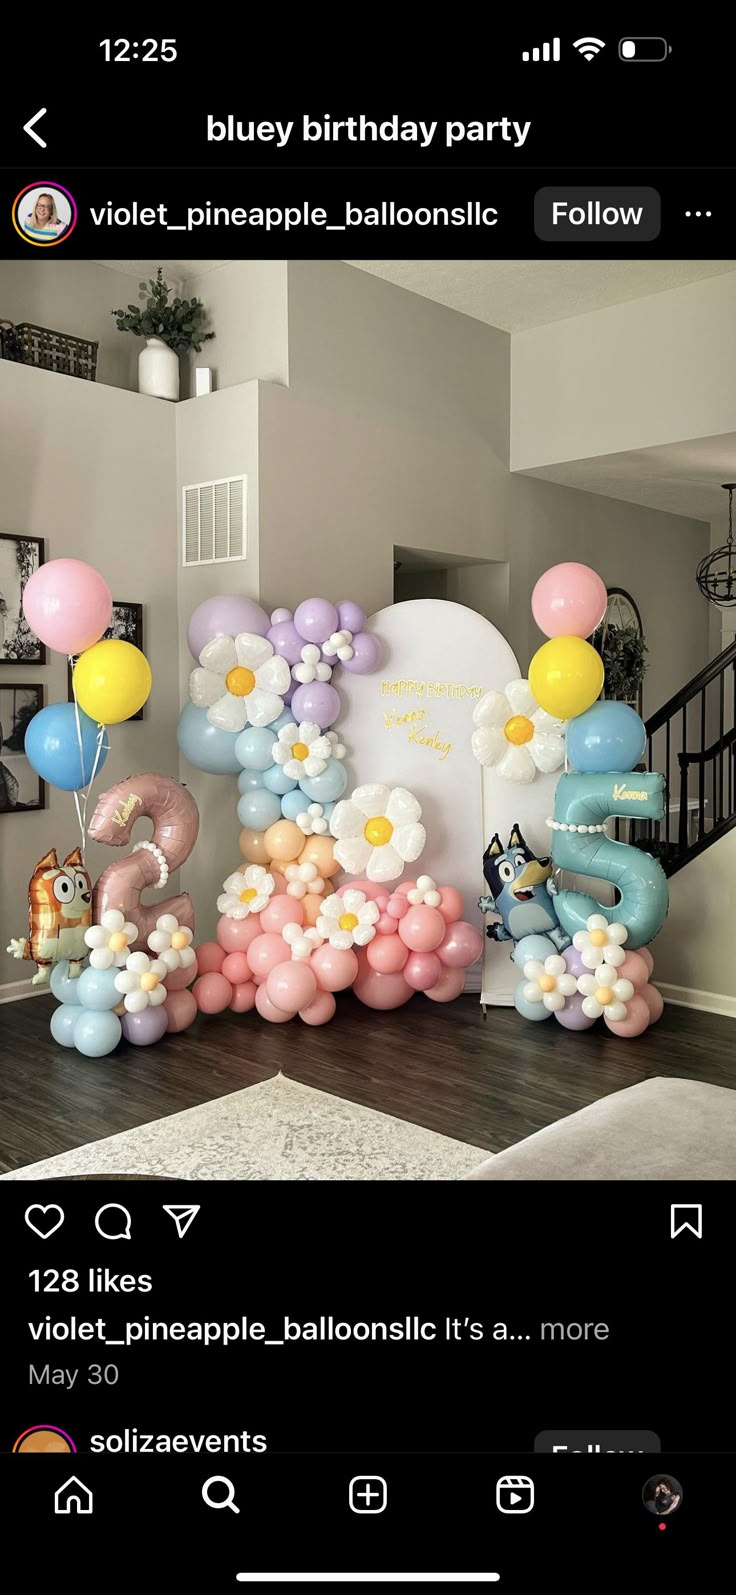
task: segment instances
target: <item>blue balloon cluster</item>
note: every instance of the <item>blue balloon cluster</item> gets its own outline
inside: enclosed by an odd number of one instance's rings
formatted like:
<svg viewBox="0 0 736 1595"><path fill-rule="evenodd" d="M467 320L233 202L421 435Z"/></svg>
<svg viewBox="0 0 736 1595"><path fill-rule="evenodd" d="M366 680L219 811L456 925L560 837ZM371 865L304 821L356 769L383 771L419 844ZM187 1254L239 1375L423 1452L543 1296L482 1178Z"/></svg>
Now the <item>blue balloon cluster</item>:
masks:
<svg viewBox="0 0 736 1595"><path fill-rule="evenodd" d="M114 966L101 971L86 964L78 978L69 979L69 960L63 960L53 966L50 979L51 991L61 1005L52 1013L50 1025L52 1035L57 1043L68 1048L74 1048L87 1057L100 1058L112 1052L121 1039L122 1029L120 1018L112 1010L120 1004L121 996L114 984L118 969Z"/></svg>
<svg viewBox="0 0 736 1595"><path fill-rule="evenodd" d="M582 773L630 772L641 759L646 743L646 730L642 719L629 704L613 700L605 700L594 703L587 711L568 722L567 749L570 762L575 770Z"/></svg>
<svg viewBox="0 0 736 1595"><path fill-rule="evenodd" d="M273 751L280 729L297 721L289 706L267 727L246 726L242 732L235 734L220 731L208 722L206 710L188 702L182 711L177 734L180 748L190 762L209 773L224 774L239 773L237 814L241 827L262 832L283 818L293 821L312 804L320 804L325 819L329 821L336 802L346 790L349 778L344 763L332 757L321 775L294 780L286 775L283 766L275 761Z"/></svg>

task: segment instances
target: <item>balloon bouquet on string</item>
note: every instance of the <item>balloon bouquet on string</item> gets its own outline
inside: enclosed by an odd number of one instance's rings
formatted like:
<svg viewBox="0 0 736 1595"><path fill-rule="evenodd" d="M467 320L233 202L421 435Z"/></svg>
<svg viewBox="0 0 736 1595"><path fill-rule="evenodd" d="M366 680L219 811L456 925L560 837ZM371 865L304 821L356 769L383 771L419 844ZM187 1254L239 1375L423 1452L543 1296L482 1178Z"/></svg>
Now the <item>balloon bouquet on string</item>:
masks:
<svg viewBox="0 0 736 1595"><path fill-rule="evenodd" d="M531 660L528 682L513 683L507 690L509 717L501 724L496 694L488 694L476 708L473 749L481 762L518 781L533 779L535 767L551 771L566 763L556 789L550 858L537 858L527 847L517 824L505 847L497 834L484 854L484 872L491 894L480 899L481 909L501 915L487 935L512 942L512 957L523 973L513 999L520 1014L533 1022L553 1017L568 1030L586 1030L602 1017L610 1032L625 1039L638 1036L663 1013L663 999L650 980L655 962L648 946L663 924L668 908L668 885L662 867L648 852L610 837L605 825L614 816L657 821L664 815L665 776L635 769L645 749L646 731L642 720L628 704L598 699L604 684L604 664L589 639L606 613L607 591L600 577L587 566L567 562L549 569L537 582L531 599L535 622L548 638ZM554 874L562 870L602 881L617 894L612 906L583 891L559 888ZM519 752L528 753L527 767L520 766Z"/></svg>

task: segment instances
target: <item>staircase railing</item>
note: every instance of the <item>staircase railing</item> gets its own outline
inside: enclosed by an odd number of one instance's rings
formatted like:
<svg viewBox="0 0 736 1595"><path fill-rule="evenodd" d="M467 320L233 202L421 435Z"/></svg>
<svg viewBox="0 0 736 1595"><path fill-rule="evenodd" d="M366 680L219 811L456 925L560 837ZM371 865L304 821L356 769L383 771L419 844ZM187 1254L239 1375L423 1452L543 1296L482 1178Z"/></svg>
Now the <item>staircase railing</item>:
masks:
<svg viewBox="0 0 736 1595"><path fill-rule="evenodd" d="M625 838L655 854L670 875L736 825L736 645L735 641L647 720L645 762L647 770L664 772L666 781L665 816L661 822L617 822L616 835L629 823L633 829Z"/></svg>

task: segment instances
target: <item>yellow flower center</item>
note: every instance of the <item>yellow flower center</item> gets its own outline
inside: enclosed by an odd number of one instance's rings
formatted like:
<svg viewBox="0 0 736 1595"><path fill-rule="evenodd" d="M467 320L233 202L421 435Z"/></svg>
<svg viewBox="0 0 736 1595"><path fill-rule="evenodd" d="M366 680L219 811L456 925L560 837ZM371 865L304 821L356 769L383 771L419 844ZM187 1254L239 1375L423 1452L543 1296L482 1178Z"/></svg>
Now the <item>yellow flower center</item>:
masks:
<svg viewBox="0 0 736 1595"><path fill-rule="evenodd" d="M607 942L607 933L603 930L597 929L590 932L590 942L592 946L597 947L605 946Z"/></svg>
<svg viewBox="0 0 736 1595"><path fill-rule="evenodd" d="M358 917L350 913L344 913L339 920L339 926L342 931L352 932L359 923Z"/></svg>
<svg viewBox="0 0 736 1595"><path fill-rule="evenodd" d="M127 948L127 939L124 932L121 931L112 933L109 939L109 949L115 953L123 950Z"/></svg>
<svg viewBox="0 0 736 1595"><path fill-rule="evenodd" d="M530 741L534 735L534 727L532 721L525 715L519 714L511 717L504 725L504 733L508 741L516 746L520 746Z"/></svg>
<svg viewBox="0 0 736 1595"><path fill-rule="evenodd" d="M225 679L226 687L231 694L240 697L248 696L253 690L256 684L254 672L246 667L238 666L229 671Z"/></svg>
<svg viewBox="0 0 736 1595"><path fill-rule="evenodd" d="M256 897L257 893L254 888L249 888L240 893L240 902L245 904L251 902Z"/></svg>
<svg viewBox="0 0 736 1595"><path fill-rule="evenodd" d="M171 939L171 945L173 950L183 950L188 944L188 938L185 931L180 930L173 933Z"/></svg>
<svg viewBox="0 0 736 1595"><path fill-rule="evenodd" d="M309 754L309 746L302 742L295 742L292 746L292 756L297 759L302 760L306 759Z"/></svg>
<svg viewBox="0 0 736 1595"><path fill-rule="evenodd" d="M378 847L388 844L392 838L394 826L385 816L378 816L368 820L364 829L364 837L371 845Z"/></svg>
<svg viewBox="0 0 736 1595"><path fill-rule="evenodd" d="M143 991L153 991L157 986L159 982L159 978L157 974L151 970L142 974L140 980L140 986Z"/></svg>
<svg viewBox="0 0 736 1595"><path fill-rule="evenodd" d="M538 983L541 990L546 993L555 989L555 978L547 974L543 974L539 979Z"/></svg>
<svg viewBox="0 0 736 1595"><path fill-rule="evenodd" d="M613 1001L614 993L610 987L598 987L595 993L596 1000L600 1005L605 1007Z"/></svg>

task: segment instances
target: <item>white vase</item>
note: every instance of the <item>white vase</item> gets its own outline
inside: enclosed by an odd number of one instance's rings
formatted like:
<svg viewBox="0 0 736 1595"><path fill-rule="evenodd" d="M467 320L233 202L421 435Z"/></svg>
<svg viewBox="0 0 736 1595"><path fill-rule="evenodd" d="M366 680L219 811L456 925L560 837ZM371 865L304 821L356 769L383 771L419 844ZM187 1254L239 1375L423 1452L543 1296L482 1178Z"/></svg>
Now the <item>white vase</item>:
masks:
<svg viewBox="0 0 736 1595"><path fill-rule="evenodd" d="M180 375L179 359L177 353L166 345L160 338L147 338L145 348L141 351L138 361L139 393L176 402L179 397Z"/></svg>

